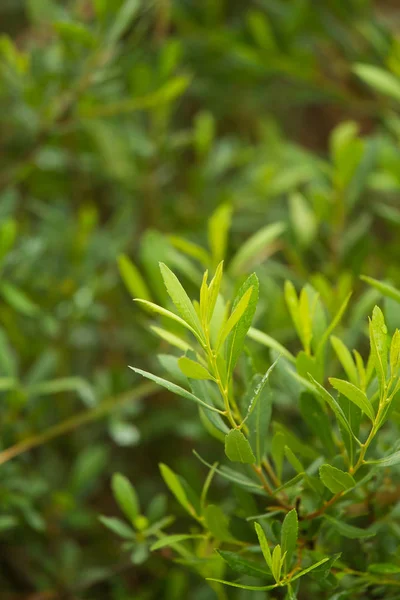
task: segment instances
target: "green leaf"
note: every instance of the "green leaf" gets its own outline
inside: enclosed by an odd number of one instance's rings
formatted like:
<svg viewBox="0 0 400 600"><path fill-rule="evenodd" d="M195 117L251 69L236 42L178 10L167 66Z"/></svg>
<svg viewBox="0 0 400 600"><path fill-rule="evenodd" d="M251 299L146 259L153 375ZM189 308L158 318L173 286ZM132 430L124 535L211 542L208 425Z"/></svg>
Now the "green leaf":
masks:
<svg viewBox="0 0 400 600"><path fill-rule="evenodd" d="M152 544L150 548L151 552L165 547L169 547L173 546L178 543L183 541L197 539L205 539L205 535L197 534L175 534L171 535L167 535L158 540Z"/></svg>
<svg viewBox="0 0 400 600"><path fill-rule="evenodd" d="M243 421L243 423L250 417L253 412L257 407L263 390L265 386L269 380L269 378L279 359L279 356L275 361L269 368L255 388L252 394L249 402L246 416Z"/></svg>
<svg viewBox="0 0 400 600"><path fill-rule="evenodd" d="M289 360L290 362L295 363L296 359L285 347L268 335L261 331L257 329L251 327L248 331L248 337L257 342L267 347L277 351L280 354Z"/></svg>
<svg viewBox="0 0 400 600"><path fill-rule="evenodd" d="M249 304L253 291L252 285L243 295L236 306L232 310L231 314L228 319L219 332L216 344L215 351L218 352L220 348L232 330L238 323L244 314Z"/></svg>
<svg viewBox="0 0 400 600"><path fill-rule="evenodd" d="M167 342L185 352L189 350L193 351L193 347L185 341L176 335L160 327L154 325L150 325L150 330Z"/></svg>
<svg viewBox="0 0 400 600"><path fill-rule="evenodd" d="M350 382L354 385L358 385L358 373L356 365L352 356L346 345L342 341L341 339L336 337L332 335L330 339L333 348L342 366L348 377Z"/></svg>
<svg viewBox="0 0 400 600"><path fill-rule="evenodd" d="M322 464L319 470L320 477L325 486L334 494L346 491L353 488L356 483L354 479L350 474L328 464Z"/></svg>
<svg viewBox="0 0 400 600"><path fill-rule="evenodd" d="M289 580L292 582L312 571L329 560L331 560L327 557L323 559L301 571Z"/></svg>
<svg viewBox="0 0 400 600"><path fill-rule="evenodd" d="M112 531L119 536L125 539L133 540L135 538L135 534L134 530L121 520L114 517L99 516L99 519L103 525Z"/></svg>
<svg viewBox="0 0 400 600"><path fill-rule="evenodd" d="M111 487L112 487L113 494L120 508L127 518L133 523L139 514L140 510L139 501L135 490L127 478L121 474L117 473L113 475Z"/></svg>
<svg viewBox="0 0 400 600"><path fill-rule="evenodd" d="M142 276L137 268L134 264L124 253L118 256L118 265L120 274L125 285L129 291L134 297L138 297L150 301L151 297L149 290Z"/></svg>
<svg viewBox="0 0 400 600"><path fill-rule="evenodd" d="M260 565L255 561L246 560L236 553L227 551L217 550L218 553L229 566L232 570L239 574L254 577L262 577L270 579L271 575L271 572L267 570Z"/></svg>
<svg viewBox="0 0 400 600"><path fill-rule="evenodd" d="M282 567L281 560L282 558L281 547L280 545L276 545L273 551L272 555L272 559L271 570L274 578L277 583L280 581L281 567Z"/></svg>
<svg viewBox="0 0 400 600"><path fill-rule="evenodd" d="M254 464L256 460L249 443L241 431L237 429L233 429L225 436L225 455L233 462L237 462L249 464Z"/></svg>
<svg viewBox="0 0 400 600"><path fill-rule="evenodd" d="M164 379L142 370L129 366L133 371L143 376L144 377L153 381L157 384L165 388L169 391L175 394L190 400L200 405L208 410L216 412L222 414L224 412L208 404L200 399L190 392L183 388L175 384Z"/></svg>
<svg viewBox="0 0 400 600"><path fill-rule="evenodd" d="M371 277L363 275L361 275L360 278L383 294L385 296L391 298L396 301L400 303L400 291L388 283L382 282Z"/></svg>
<svg viewBox="0 0 400 600"><path fill-rule="evenodd" d="M264 456L268 430L272 412L273 397L271 388L268 381L270 368L264 378L257 377L258 384L253 393L249 405L249 411L251 407L251 413L247 415L248 438L256 457L257 464L260 465ZM256 397L256 403L255 408L253 401Z"/></svg>
<svg viewBox="0 0 400 600"><path fill-rule="evenodd" d="M231 582L223 580L212 578L206 578L207 581L209 581L226 585L232 587L248 590L253 591L266 591L274 589L279 586L276 584L264 586L252 586L241 584Z"/></svg>
<svg viewBox="0 0 400 600"><path fill-rule="evenodd" d="M231 469L227 467L221 467L221 469L215 468L216 473L225 479L247 490L251 490L255 493L265 495L263 490L263 486L257 483L242 473L236 472ZM211 464L206 461L195 451L193 451L194 455L205 465L210 468L214 468Z"/></svg>
<svg viewBox="0 0 400 600"><path fill-rule="evenodd" d="M246 336L252 323L258 302L259 288L259 284L257 276L254 272L245 281L237 293L233 302L232 311L236 310L242 299L252 289L250 297L244 313L232 330L227 340L226 351L227 377L230 378L240 355L243 350Z"/></svg>
<svg viewBox="0 0 400 600"><path fill-rule="evenodd" d="M239 249L231 261L229 269L233 276L237 276L246 272L253 264L260 262L260 257L266 254L267 248L286 230L286 225L280 221L266 226L259 230L244 243Z"/></svg>
<svg viewBox="0 0 400 600"><path fill-rule="evenodd" d="M271 570L272 568L272 557L271 553L265 533L262 527L259 523L255 523L254 525L262 552L266 563Z"/></svg>
<svg viewBox="0 0 400 600"><path fill-rule="evenodd" d="M3 281L0 286L0 293L8 304L16 311L26 316L31 317L37 315L40 311L39 307L28 297L26 293L12 284L6 281Z"/></svg>
<svg viewBox="0 0 400 600"><path fill-rule="evenodd" d="M375 306L373 310L372 318L369 325L370 337L371 353L373 362L380 385L382 391L386 382L387 366L387 329L383 314L379 307Z"/></svg>
<svg viewBox="0 0 400 600"><path fill-rule="evenodd" d="M209 504L204 511L204 515L205 523L207 527L210 532L217 540L224 541L232 541L233 538L229 530L229 520L224 512L218 505Z"/></svg>
<svg viewBox="0 0 400 600"><path fill-rule="evenodd" d="M393 335L390 347L390 371L392 377L397 377L400 367L400 330L396 329Z"/></svg>
<svg viewBox="0 0 400 600"><path fill-rule="evenodd" d="M347 296L337 312L329 325L322 336L317 346L316 351L316 356L321 354L325 347L325 345L329 338L332 333L340 322L346 310L349 301L351 297L352 293L350 292Z"/></svg>
<svg viewBox="0 0 400 600"><path fill-rule="evenodd" d="M301 248L307 248L314 241L318 227L318 222L314 213L309 204L302 194L295 192L289 198L289 210L291 225Z"/></svg>
<svg viewBox="0 0 400 600"><path fill-rule="evenodd" d="M143 305L147 309L150 311L155 312L163 316L173 320L177 322L184 327L188 329L198 338L200 337L198 333L185 321L177 315L166 309L153 303L143 299L135 298L134 301L139 303Z"/></svg>
<svg viewBox="0 0 400 600"><path fill-rule="evenodd" d="M179 358L178 363L181 370L187 377L194 379L207 380L213 379L212 375L207 371L207 369L197 362L188 358L186 356Z"/></svg>
<svg viewBox="0 0 400 600"><path fill-rule="evenodd" d="M300 474L300 473L304 473L305 469L301 462L290 448L289 446L285 445L284 448L284 453L288 461L296 472Z"/></svg>
<svg viewBox="0 0 400 600"><path fill-rule="evenodd" d="M377 460L371 460L367 461L367 464L372 464L380 468L383 468L399 464L400 462L400 451L397 451L397 452Z"/></svg>
<svg viewBox="0 0 400 600"><path fill-rule="evenodd" d="M357 527L348 524L343 521L334 518L328 515L324 515L325 520L329 522L340 534L347 538L352 539L362 539L375 536L375 532L373 532Z"/></svg>
<svg viewBox="0 0 400 600"><path fill-rule="evenodd" d="M311 393L305 392L300 395L300 411L303 419L311 430L321 441L329 456L332 456L336 454L336 447L332 435L332 425L330 419L316 398Z"/></svg>
<svg viewBox="0 0 400 600"><path fill-rule="evenodd" d="M281 546L283 555L286 555L285 562L286 567L285 572L286 572L290 569L290 565L293 554L296 549L298 533L298 518L296 509L293 509L287 513L283 522L281 532Z"/></svg>
<svg viewBox="0 0 400 600"><path fill-rule="evenodd" d="M133 19L136 15L140 7L140 0L125 0L121 7L116 14L115 19L110 29L107 34L106 39L109 44L114 44L122 37L124 33L130 25Z"/></svg>
<svg viewBox="0 0 400 600"><path fill-rule="evenodd" d="M187 323L202 337L202 331L200 321L194 307L182 285L176 276L162 261L160 264L160 270L168 293L183 320Z"/></svg>
<svg viewBox="0 0 400 600"><path fill-rule="evenodd" d="M328 378L331 385L357 406L369 417L372 422L374 422L375 418L374 410L369 400L364 392L351 383L344 380L333 378Z"/></svg>
<svg viewBox="0 0 400 600"><path fill-rule="evenodd" d="M389 72L377 66L366 64L358 63L353 66L353 71L365 82L377 91L392 98L397 101L400 101L400 79Z"/></svg>
<svg viewBox="0 0 400 600"><path fill-rule="evenodd" d="M374 573L385 575L395 574L399 574L400 572L400 566L389 563L376 563L368 565L368 571Z"/></svg>
<svg viewBox="0 0 400 600"><path fill-rule="evenodd" d="M210 257L206 250L205 250L199 245L178 236L171 235L168 239L175 248L183 252L192 258L197 260L204 266L209 265L210 261Z"/></svg>
<svg viewBox="0 0 400 600"><path fill-rule="evenodd" d="M210 283L208 290L208 310L207 319L210 323L214 313L214 312L221 284L223 272L223 260L218 265L213 278Z"/></svg>
<svg viewBox="0 0 400 600"><path fill-rule="evenodd" d="M160 463L159 468L164 481L170 490L181 505L191 516L196 516L195 510L193 506L189 501L184 487L180 479L166 464Z"/></svg>
<svg viewBox="0 0 400 600"><path fill-rule="evenodd" d="M342 409L334 398L309 374L309 378L312 383L322 399L328 404L334 413L337 419L348 433L352 437L356 439L354 434L348 422Z"/></svg>
<svg viewBox="0 0 400 600"><path fill-rule="evenodd" d="M213 259L214 265L216 265L222 261L225 257L228 235L231 223L232 213L232 207L228 204L221 204L215 211L209 220L208 225L208 235L209 243Z"/></svg>

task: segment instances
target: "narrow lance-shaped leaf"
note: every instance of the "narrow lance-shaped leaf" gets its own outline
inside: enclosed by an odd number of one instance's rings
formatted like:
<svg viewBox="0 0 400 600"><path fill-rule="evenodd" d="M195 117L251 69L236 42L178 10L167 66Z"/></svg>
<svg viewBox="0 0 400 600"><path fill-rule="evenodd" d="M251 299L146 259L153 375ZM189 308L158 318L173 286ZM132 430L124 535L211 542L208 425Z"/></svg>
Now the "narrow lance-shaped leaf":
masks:
<svg viewBox="0 0 400 600"><path fill-rule="evenodd" d="M400 291L391 285L387 283L377 280L367 276L361 275L360 278L383 294L385 296L391 298L400 303Z"/></svg>
<svg viewBox="0 0 400 600"><path fill-rule="evenodd" d="M166 464L160 463L159 468L164 481L170 490L177 500L181 505L191 516L195 516L195 509L189 501L185 490L179 478Z"/></svg>
<svg viewBox="0 0 400 600"><path fill-rule="evenodd" d="M282 555L281 551L281 547L280 545L276 545L273 551L272 556L272 563L271 568L273 576L276 582L280 581L281 568L282 566L281 561Z"/></svg>
<svg viewBox="0 0 400 600"><path fill-rule="evenodd" d="M230 316L227 321L221 329L217 339L215 351L218 352L220 348L231 331L235 326L241 318L245 312L250 300L253 291L253 287L250 287L244 294L235 308L234 307Z"/></svg>
<svg viewBox="0 0 400 600"><path fill-rule="evenodd" d="M265 249L281 235L286 228L286 224L279 222L265 226L248 239L240 248L232 260L229 268L232 275L239 275L244 272L261 255L265 253Z"/></svg>
<svg viewBox="0 0 400 600"><path fill-rule="evenodd" d="M265 533L262 527L259 523L255 523L255 528L261 549L266 563L271 570L272 568L272 557L270 549L266 538Z"/></svg>
<svg viewBox="0 0 400 600"><path fill-rule="evenodd" d="M216 269L215 274L211 281L209 286L208 297L208 307L207 320L209 324L213 316L215 307L220 289L221 285L222 278L223 272L223 261L221 261Z"/></svg>
<svg viewBox="0 0 400 600"><path fill-rule="evenodd" d="M364 392L351 383L344 380L333 378L329 378L329 381L334 388L336 389L352 402L358 406L369 418L374 423L375 415L374 410L369 400Z"/></svg>
<svg viewBox="0 0 400 600"><path fill-rule="evenodd" d="M185 352L189 350L193 351L193 347L183 339L176 335L163 328L154 325L150 325L150 330L154 332L158 336L169 343L174 346Z"/></svg>
<svg viewBox="0 0 400 600"><path fill-rule="evenodd" d="M200 335L202 330L199 318L191 301L176 275L163 263L160 263L160 270L167 290L174 304L182 318Z"/></svg>
<svg viewBox="0 0 400 600"><path fill-rule="evenodd" d="M175 321L192 332L198 339L201 339L200 336L187 322L177 315L166 309L153 303L139 298L135 298L134 301L142 304L144 308L168 318Z"/></svg>
<svg viewBox="0 0 400 600"><path fill-rule="evenodd" d="M386 380L387 368L387 330L383 314L379 307L375 306L373 310L372 318L369 325L370 335L371 354L381 389L383 389Z"/></svg>
<svg viewBox="0 0 400 600"><path fill-rule="evenodd" d="M150 301L151 299L149 290L142 276L137 268L134 264L125 254L121 254L118 258L118 265L121 276L127 288L132 295Z"/></svg>
<svg viewBox="0 0 400 600"><path fill-rule="evenodd" d="M217 264L225 258L228 234L231 222L232 214L232 207L228 204L221 204L215 211L209 220L208 225L208 237L214 264Z"/></svg>
<svg viewBox="0 0 400 600"><path fill-rule="evenodd" d="M259 289L259 284L257 276L253 272L246 280L239 290L233 302L233 310L237 307L240 301L249 290L252 289L251 295L248 304L244 313L232 330L227 340L226 349L226 355L227 373L229 378L233 372L238 359L243 349L245 339L253 320L257 305Z"/></svg>
<svg viewBox="0 0 400 600"><path fill-rule="evenodd" d="M400 367L400 330L396 329L393 335L390 348L390 368L392 377L397 377Z"/></svg>
<svg viewBox="0 0 400 600"><path fill-rule="evenodd" d="M316 355L320 355L323 351L325 347L325 345L329 338L332 333L340 322L343 316L348 304L352 294L350 292L342 304L329 325L322 336L318 344L316 351Z"/></svg>
<svg viewBox="0 0 400 600"><path fill-rule="evenodd" d="M271 578L271 572L264 568L257 562L244 559L242 556L236 553L227 551L217 550L218 554L222 557L232 570L240 574L252 577Z"/></svg>
<svg viewBox="0 0 400 600"><path fill-rule="evenodd" d="M112 488L113 494L118 504L122 511L133 524L140 511L138 498L134 488L126 477L121 474L117 473L113 475L112 482Z"/></svg>
<svg viewBox="0 0 400 600"><path fill-rule="evenodd" d="M282 525L281 536L281 546L283 555L287 554L286 555L285 560L286 572L290 569L290 565L293 554L296 548L297 543L298 531L298 520L296 508L292 510L288 512L284 520Z"/></svg>
<svg viewBox="0 0 400 600"><path fill-rule="evenodd" d="M357 368L351 353L341 339L336 337L332 335L330 339L333 348L350 382L354 385L358 385L358 375Z"/></svg>
<svg viewBox="0 0 400 600"><path fill-rule="evenodd" d="M179 386L173 383L145 371L129 366L133 371L141 375L146 378L151 380L173 393L190 400L198 404L211 411L217 412L223 415L223 411L220 410L208 404L200 399L190 392Z"/></svg>

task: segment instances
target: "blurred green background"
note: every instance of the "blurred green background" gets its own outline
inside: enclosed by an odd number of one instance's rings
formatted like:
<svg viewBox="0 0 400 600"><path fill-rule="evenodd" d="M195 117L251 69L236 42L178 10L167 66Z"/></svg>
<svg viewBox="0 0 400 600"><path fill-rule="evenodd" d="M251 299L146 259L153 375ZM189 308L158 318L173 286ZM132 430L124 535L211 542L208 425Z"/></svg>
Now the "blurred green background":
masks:
<svg viewBox="0 0 400 600"><path fill-rule="evenodd" d="M146 510L164 515L165 490L156 466L160 460L176 467L197 486L191 451L194 444L212 457L214 449L192 406L141 382L126 366L130 364L159 371L156 354L169 348L148 329L149 317L131 302L132 296L145 294L163 305L167 300L158 272L158 260L166 261L193 291L202 279L198 263L233 257L242 244L261 229L255 254L230 262L229 277L239 279L255 267L261 279L263 306L256 327L288 345L294 336L282 297L282 281L311 282L332 309L354 288L357 300L348 319L353 323L363 319L377 297L358 280L361 273L400 284L400 117L400 4L392 0L141 0L1 0L0 7L0 393L1 397L0 588L4 600L86 600L215 599L207 584L160 556L126 555L115 538L98 520L98 514L118 514L108 485L112 472L121 471L135 484ZM213 227L226 228L226 248L213 248ZM198 250L211 245L211 259Z"/></svg>

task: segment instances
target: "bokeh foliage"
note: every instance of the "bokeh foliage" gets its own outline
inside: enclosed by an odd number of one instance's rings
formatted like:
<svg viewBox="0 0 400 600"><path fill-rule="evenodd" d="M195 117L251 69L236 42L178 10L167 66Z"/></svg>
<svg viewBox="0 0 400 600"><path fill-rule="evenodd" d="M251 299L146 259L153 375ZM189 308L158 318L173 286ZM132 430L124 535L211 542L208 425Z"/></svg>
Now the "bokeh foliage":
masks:
<svg viewBox="0 0 400 600"><path fill-rule="evenodd" d="M213 1L163 0L73 0L64 3L50 0L2 1L0 8L1 36L0 41L0 375L2 430L2 454L0 588L6 599L44 591L56 598L166 598L211 598L208 586L156 556L135 569L96 516L117 511L109 490L110 475L119 470L134 481L144 505L165 490L155 465L162 460L178 468L195 486L203 467L193 470L191 451L194 441L213 457L213 448L190 405L146 386L127 369L127 363L159 371L155 355L169 348L147 329L149 317L130 301L144 277L150 299L167 306L167 297L157 267L160 259L178 272L193 295L201 282L202 266L212 269L224 257L229 270L224 286L231 291L255 268L259 277L261 302L255 326L290 347L296 338L283 298L283 281L308 282L318 291L331 316L353 288L345 340L351 345L366 344L365 320L381 293L358 280L360 273L399 284L400 88L400 42L396 29L400 16L396 2L287 0ZM383 301L390 330L399 324L397 305L391 298ZM245 254L243 243L261 230ZM166 513L161 495L154 513ZM259 348L256 359L262 364L266 357ZM128 294L119 271L131 286Z"/></svg>

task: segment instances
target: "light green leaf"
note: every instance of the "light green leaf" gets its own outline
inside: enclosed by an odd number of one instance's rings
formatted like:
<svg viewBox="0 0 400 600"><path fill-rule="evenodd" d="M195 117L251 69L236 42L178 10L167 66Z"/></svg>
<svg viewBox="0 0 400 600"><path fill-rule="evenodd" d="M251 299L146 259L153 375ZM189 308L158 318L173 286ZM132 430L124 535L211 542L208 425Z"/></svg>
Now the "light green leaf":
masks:
<svg viewBox="0 0 400 600"><path fill-rule="evenodd" d="M166 341L170 344L176 347L185 352L189 350L193 351L193 347L187 342L176 335L160 327L154 325L150 325L150 330Z"/></svg>
<svg viewBox="0 0 400 600"><path fill-rule="evenodd" d="M296 509L294 508L286 514L285 518L282 525L281 534L281 546L283 555L286 555L285 559L285 563L286 567L285 572L286 572L290 569L290 565L293 554L296 549L298 533L298 518Z"/></svg>
<svg viewBox="0 0 400 600"><path fill-rule="evenodd" d="M371 352L372 359L381 388L382 391L386 382L387 366L387 329L383 314L379 307L375 306L373 310L372 318L369 325Z"/></svg>
<svg viewBox="0 0 400 600"><path fill-rule="evenodd" d="M272 554L272 559L271 570L274 578L277 583L280 581L281 567L282 567L281 560L282 558L281 547L278 543L275 547Z"/></svg>
<svg viewBox="0 0 400 600"><path fill-rule="evenodd" d="M261 331L255 328L251 327L248 331L248 337L257 342L267 347L277 351L280 354L289 360L290 362L295 363L296 361L295 357L285 347L268 335Z"/></svg>
<svg viewBox="0 0 400 600"><path fill-rule="evenodd" d="M301 577L305 575L318 567L323 564L330 560L329 557L327 557L323 559L301 571L289 580L292 582Z"/></svg>
<svg viewBox="0 0 400 600"><path fill-rule="evenodd" d="M204 266L209 265L211 259L208 253L200 246L192 242L178 236L173 236L173 235L168 238L172 245L177 249L183 252L187 255L197 260Z"/></svg>
<svg viewBox="0 0 400 600"><path fill-rule="evenodd" d="M200 337L198 333L185 321L182 318L168 310L151 302L141 299L135 298L134 301L139 303L143 305L147 309L152 312L154 312L177 322L184 327L188 329L198 338Z"/></svg>
<svg viewBox="0 0 400 600"><path fill-rule="evenodd" d="M215 211L209 220L208 225L208 234L209 244L213 259L214 265L216 265L222 261L225 257L228 235L231 223L232 213L232 207L228 204L221 204Z"/></svg>
<svg viewBox="0 0 400 600"><path fill-rule="evenodd" d="M318 222L314 213L309 204L302 194L295 192L289 197L289 210L291 225L300 246L306 248L312 243L316 235L318 227Z"/></svg>
<svg viewBox="0 0 400 600"><path fill-rule="evenodd" d="M252 451L250 444L241 431L234 429L229 432L225 438L225 455L233 462L237 462L249 464L255 463L256 459Z"/></svg>
<svg viewBox="0 0 400 600"><path fill-rule="evenodd" d="M120 274L127 288L132 295L149 301L152 299L148 288L142 276L137 268L134 264L124 253L118 256L118 265Z"/></svg>
<svg viewBox="0 0 400 600"><path fill-rule="evenodd" d="M400 102L400 79L391 73L377 66L366 64L358 63L353 66L353 71L365 82L377 91L394 99Z"/></svg>
<svg viewBox="0 0 400 600"><path fill-rule="evenodd" d="M370 537L374 537L375 533L361 528L350 525L341 520L338 520L328 515L324 515L325 520L329 522L340 534L347 538L352 539L361 539Z"/></svg>
<svg viewBox="0 0 400 600"><path fill-rule="evenodd" d="M140 510L139 501L135 490L127 478L121 474L117 473L113 475L111 485L114 496L120 508L127 518L133 523L139 514Z"/></svg>
<svg viewBox="0 0 400 600"><path fill-rule="evenodd" d="M185 356L178 359L178 363L181 370L187 377L194 379L200 379L202 380L213 379L212 375L207 371L207 369L197 362Z"/></svg>
<svg viewBox="0 0 400 600"><path fill-rule="evenodd" d="M252 289L251 295L246 310L232 330L227 340L226 349L226 355L227 373L228 379L232 374L235 366L244 346L246 336L252 322L257 307L259 288L259 284L257 276L253 273L248 277L239 290L233 302L232 311L236 310L240 303L242 298Z"/></svg>
<svg viewBox="0 0 400 600"><path fill-rule="evenodd" d="M352 402L358 406L370 419L373 423L375 419L374 410L369 400L364 392L351 383L344 380L333 378L328 378L331 385Z"/></svg>
<svg viewBox="0 0 400 600"><path fill-rule="evenodd" d="M217 505L209 504L204 511L204 515L205 523L207 527L210 532L217 540L224 541L232 541L233 538L229 530L229 520L224 511Z"/></svg>
<svg viewBox="0 0 400 600"><path fill-rule="evenodd" d="M361 275L360 278L383 294L385 296L391 298L400 303L400 291L388 283L382 282L371 277L363 275Z"/></svg>
<svg viewBox="0 0 400 600"><path fill-rule="evenodd" d="M244 314L249 304L250 299L253 291L252 285L244 294L237 304L237 306L232 309L232 312L228 319L221 329L218 335L215 351L218 352L220 348L232 330L236 325Z"/></svg>
<svg viewBox="0 0 400 600"><path fill-rule="evenodd" d="M390 347L390 371L392 377L397 377L400 367L400 330L396 329L393 335Z"/></svg>
<svg viewBox="0 0 400 600"><path fill-rule="evenodd" d="M102 524L109 529L119 536L125 539L133 540L135 538L135 534L134 530L125 523L119 519L114 517L99 516L99 519Z"/></svg>
<svg viewBox="0 0 400 600"><path fill-rule="evenodd" d="M218 265L216 269L215 274L213 278L210 283L208 290L208 313L207 315L208 323L210 323L213 316L221 284L223 272L223 260Z"/></svg>
<svg viewBox="0 0 400 600"><path fill-rule="evenodd" d="M254 390L250 398L250 402L249 402L246 416L243 421L242 424L246 421L257 407L263 390L269 380L269 378L277 363L279 359L279 356L275 361L269 368L257 385Z"/></svg>
<svg viewBox="0 0 400 600"><path fill-rule="evenodd" d="M337 337L332 335L330 339L333 348L342 366L348 377L350 382L354 385L358 385L358 373L356 365L352 356L346 345L342 341L341 339Z"/></svg>
<svg viewBox="0 0 400 600"><path fill-rule="evenodd" d="M170 490L177 500L186 511L192 516L196 516L195 509L189 501L185 490L179 478L166 464L160 463L159 468L164 481Z"/></svg>
<svg viewBox="0 0 400 600"><path fill-rule="evenodd" d="M233 276L237 276L246 272L253 265L260 262L260 257L266 254L267 248L286 230L286 225L280 221L266 226L259 230L244 243L239 249L231 261L229 269Z"/></svg>
<svg viewBox="0 0 400 600"><path fill-rule="evenodd" d="M265 533L262 527L259 523L255 523L255 528L261 549L266 563L271 570L272 568L272 557L271 553Z"/></svg>
<svg viewBox="0 0 400 600"><path fill-rule="evenodd" d="M353 488L356 482L350 474L328 464L322 464L319 470L320 477L325 486L334 494L346 491Z"/></svg>
<svg viewBox="0 0 400 600"><path fill-rule="evenodd" d="M129 366L133 371L141 375L146 378L151 380L173 393L190 400L198 404L211 411L217 412L223 415L223 411L220 410L208 404L200 399L190 392L179 386L173 383L145 371Z"/></svg>
<svg viewBox="0 0 400 600"><path fill-rule="evenodd" d="M121 7L116 14L115 19L110 29L107 34L106 38L108 43L113 44L119 40L130 25L133 19L137 13L140 7L140 0L125 0Z"/></svg>
<svg viewBox="0 0 400 600"><path fill-rule="evenodd" d="M167 290L174 304L182 318L186 322L202 337L202 331L200 321L194 307L182 285L176 276L164 263L160 263L160 270Z"/></svg>
<svg viewBox="0 0 400 600"><path fill-rule="evenodd" d="M317 346L316 351L316 356L318 356L324 351L325 345L329 338L332 333L340 322L347 307L349 301L351 297L352 293L349 293L342 304L329 325L322 336Z"/></svg>

